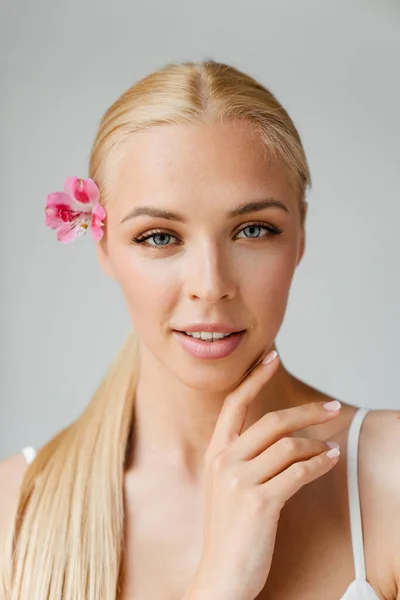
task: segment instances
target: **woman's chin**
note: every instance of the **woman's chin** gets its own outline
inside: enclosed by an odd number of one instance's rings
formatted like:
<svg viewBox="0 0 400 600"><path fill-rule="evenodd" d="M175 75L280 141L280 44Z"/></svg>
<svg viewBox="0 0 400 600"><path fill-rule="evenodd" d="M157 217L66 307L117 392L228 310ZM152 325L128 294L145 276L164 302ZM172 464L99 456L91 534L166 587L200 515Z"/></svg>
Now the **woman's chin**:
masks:
<svg viewBox="0 0 400 600"><path fill-rule="evenodd" d="M224 392L227 394L235 388L239 383L241 378L245 375L245 371L239 374L239 379L237 371L235 377L233 375L231 366L229 369L219 366L218 370L211 373L210 371L205 377L204 370L200 369L198 373L196 373L194 368L190 373L188 371L176 373L176 377L187 387L196 390L212 394Z"/></svg>

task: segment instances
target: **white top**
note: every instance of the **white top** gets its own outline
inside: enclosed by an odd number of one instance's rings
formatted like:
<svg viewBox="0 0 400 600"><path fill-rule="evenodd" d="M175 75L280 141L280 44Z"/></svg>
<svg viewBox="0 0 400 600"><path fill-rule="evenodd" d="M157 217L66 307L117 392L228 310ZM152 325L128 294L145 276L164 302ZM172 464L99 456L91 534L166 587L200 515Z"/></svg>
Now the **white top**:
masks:
<svg viewBox="0 0 400 600"><path fill-rule="evenodd" d="M360 432L363 421L369 409L361 407L357 411L354 416L351 423L348 434L347 457L347 466L348 488L351 533L355 571L355 578L348 587L340 600L379 600L381 599L366 578L361 510L358 483L358 449Z"/></svg>
<svg viewBox="0 0 400 600"><path fill-rule="evenodd" d="M36 456L36 452L35 448L34 448L30 446L23 448L21 451L25 457L26 460L29 465L32 461L33 461Z"/></svg>
<svg viewBox="0 0 400 600"><path fill-rule="evenodd" d="M356 412L351 423L348 434L347 462L348 489L351 532L352 544L356 577L348 587L340 600L381 600L371 585L366 578L361 511L358 484L358 451L359 439L362 423L369 409L361 407ZM33 461L36 455L36 450L32 447L26 447L21 450L29 464Z"/></svg>

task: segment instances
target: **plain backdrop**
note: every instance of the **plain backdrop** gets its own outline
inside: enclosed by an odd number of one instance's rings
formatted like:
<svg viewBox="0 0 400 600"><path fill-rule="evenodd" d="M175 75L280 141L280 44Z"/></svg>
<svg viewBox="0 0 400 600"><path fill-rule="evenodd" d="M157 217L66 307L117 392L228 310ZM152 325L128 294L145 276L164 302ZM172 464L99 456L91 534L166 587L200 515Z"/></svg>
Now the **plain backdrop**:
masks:
<svg viewBox="0 0 400 600"><path fill-rule="evenodd" d="M1 258L0 319L0 459L28 445L40 446L82 411L126 336L130 323L120 289L100 271L91 239L88 235L67 246L57 242L54 232L43 226L45 195L61 189L67 176L87 177L88 156L98 122L109 105L138 79L169 62L210 58L228 63L261 80L285 106L302 136L314 183L308 197L307 250L294 278L285 319L276 342L286 368L306 382L352 405L400 410L398 371L400 332L399 311L400 205L399 182L400 150L400 3L396 1L316 0L204 0L199 4L184 0L109 1L71 0L64 4L50 0L3 0L0 6L0 102Z"/></svg>

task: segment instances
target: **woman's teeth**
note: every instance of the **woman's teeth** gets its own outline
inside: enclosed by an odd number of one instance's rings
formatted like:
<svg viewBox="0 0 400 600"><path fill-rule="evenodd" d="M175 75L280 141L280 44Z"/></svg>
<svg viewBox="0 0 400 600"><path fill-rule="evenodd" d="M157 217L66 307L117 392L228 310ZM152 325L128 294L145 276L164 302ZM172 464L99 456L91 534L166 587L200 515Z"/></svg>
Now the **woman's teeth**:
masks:
<svg viewBox="0 0 400 600"><path fill-rule="evenodd" d="M186 335L199 339L210 342L219 340L228 337L233 334L216 333L210 332L195 332L187 333L189 332L184 332Z"/></svg>

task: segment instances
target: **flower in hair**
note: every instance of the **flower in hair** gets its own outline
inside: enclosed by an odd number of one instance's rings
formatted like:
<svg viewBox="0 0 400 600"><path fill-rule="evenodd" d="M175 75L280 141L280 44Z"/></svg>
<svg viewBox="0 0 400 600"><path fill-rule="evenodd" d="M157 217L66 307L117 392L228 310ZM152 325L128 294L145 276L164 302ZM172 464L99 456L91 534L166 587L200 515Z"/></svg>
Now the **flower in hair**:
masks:
<svg viewBox="0 0 400 600"><path fill-rule="evenodd" d="M73 176L66 179L64 186L65 192L54 192L47 195L45 210L45 226L57 230L57 240L64 243L73 242L77 237L83 235L90 228L92 239L97 242L102 239L104 233L103 229L106 212L99 202L100 192L95 182L91 179L81 179Z"/></svg>

